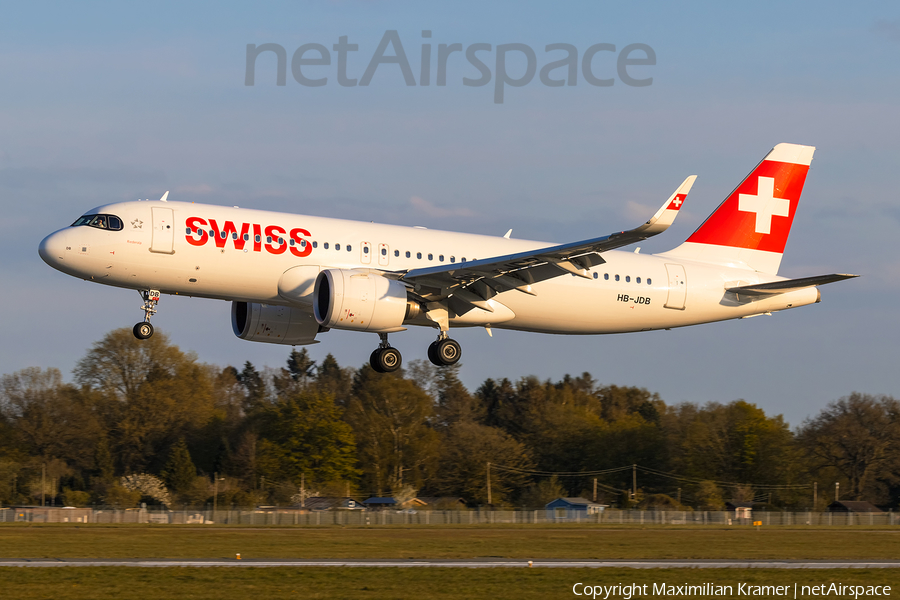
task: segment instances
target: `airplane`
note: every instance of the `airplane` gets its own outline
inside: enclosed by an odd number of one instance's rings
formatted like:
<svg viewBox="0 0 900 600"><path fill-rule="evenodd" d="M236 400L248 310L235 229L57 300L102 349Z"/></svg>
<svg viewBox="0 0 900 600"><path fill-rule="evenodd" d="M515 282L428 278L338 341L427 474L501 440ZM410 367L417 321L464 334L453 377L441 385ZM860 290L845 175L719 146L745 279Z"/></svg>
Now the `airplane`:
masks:
<svg viewBox="0 0 900 600"><path fill-rule="evenodd" d="M389 343L388 336L413 325L434 327L439 333L426 352L430 361L440 367L457 363L462 347L448 335L451 327L485 327L557 334L602 334L658 330L765 314L820 302L819 286L857 276L837 273L789 280L777 274L815 147L781 143L768 154L683 244L657 255L617 250L663 232L674 222L697 176L689 176L648 221L630 230L565 244L512 239L511 235L489 236L173 201L167 199L114 203L88 210L70 226L50 234L39 245L39 255L50 267L84 280L140 291L145 319L132 328L137 339L148 339L161 294L184 295L232 301L231 324L236 337L251 341L295 345L318 344L317 336L333 328L378 334L380 341L370 358L371 367L377 372L395 372L402 364L401 353Z"/></svg>

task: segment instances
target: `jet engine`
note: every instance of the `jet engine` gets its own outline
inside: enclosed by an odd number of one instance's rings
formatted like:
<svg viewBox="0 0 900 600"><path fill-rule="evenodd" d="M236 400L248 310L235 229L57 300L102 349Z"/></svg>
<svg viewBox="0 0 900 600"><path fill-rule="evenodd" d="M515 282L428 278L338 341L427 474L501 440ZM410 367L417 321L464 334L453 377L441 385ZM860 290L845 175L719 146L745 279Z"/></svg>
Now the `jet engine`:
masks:
<svg viewBox="0 0 900 600"><path fill-rule="evenodd" d="M313 298L313 312L319 325L330 328L383 333L402 330L403 323L420 315L422 311L418 303L409 299L406 287L398 281L385 278L379 274L358 270L328 269L319 273L316 280Z"/></svg>
<svg viewBox="0 0 900 600"><path fill-rule="evenodd" d="M311 312L301 308L234 301L232 305L232 325L234 333L238 338L250 341L295 345L313 344L320 329L319 325Z"/></svg>

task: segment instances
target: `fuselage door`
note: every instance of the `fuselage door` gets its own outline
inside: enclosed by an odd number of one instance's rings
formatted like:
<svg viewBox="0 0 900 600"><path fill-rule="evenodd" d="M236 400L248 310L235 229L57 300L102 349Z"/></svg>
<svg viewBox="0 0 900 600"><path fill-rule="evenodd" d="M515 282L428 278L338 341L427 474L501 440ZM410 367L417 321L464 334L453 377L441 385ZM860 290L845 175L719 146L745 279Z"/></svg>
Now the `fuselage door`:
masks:
<svg viewBox="0 0 900 600"><path fill-rule="evenodd" d="M361 262L364 264L370 264L372 259L372 245L368 242L361 242Z"/></svg>
<svg viewBox="0 0 900 600"><path fill-rule="evenodd" d="M173 209L164 207L152 207L152 219L153 225L151 246L150 252L174 254L174 222Z"/></svg>
<svg viewBox="0 0 900 600"><path fill-rule="evenodd" d="M387 244L382 243L378 245L378 264L381 266L388 266L389 262L389 254L390 250Z"/></svg>
<svg viewBox="0 0 900 600"><path fill-rule="evenodd" d="M677 264L665 264L668 276L668 296L664 307L681 310L685 309L686 289L686 282L685 271L683 265Z"/></svg>

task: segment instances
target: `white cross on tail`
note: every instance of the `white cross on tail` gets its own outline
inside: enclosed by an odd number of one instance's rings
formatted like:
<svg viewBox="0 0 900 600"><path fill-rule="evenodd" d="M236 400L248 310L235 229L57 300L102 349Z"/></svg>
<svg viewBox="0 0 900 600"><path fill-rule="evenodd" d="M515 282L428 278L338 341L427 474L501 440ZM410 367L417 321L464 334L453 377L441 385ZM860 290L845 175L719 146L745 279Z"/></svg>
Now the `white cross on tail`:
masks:
<svg viewBox="0 0 900 600"><path fill-rule="evenodd" d="M785 217L789 216L790 200L774 197L774 178L759 176L758 181L758 190L757 195L739 194L739 201L738 210L744 212L752 212L756 214L755 227L755 233L770 234L772 217L777 216Z"/></svg>

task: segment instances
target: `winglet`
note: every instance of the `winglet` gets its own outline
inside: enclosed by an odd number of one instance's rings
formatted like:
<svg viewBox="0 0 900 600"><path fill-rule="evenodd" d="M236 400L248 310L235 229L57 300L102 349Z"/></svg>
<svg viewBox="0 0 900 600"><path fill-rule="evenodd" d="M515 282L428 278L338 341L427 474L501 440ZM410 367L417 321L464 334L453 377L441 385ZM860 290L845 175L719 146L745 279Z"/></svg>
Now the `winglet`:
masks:
<svg viewBox="0 0 900 600"><path fill-rule="evenodd" d="M664 231L673 223L689 192L697 176L693 175L686 178L676 191L667 200L651 219L633 231L637 232L646 233L650 235L655 235Z"/></svg>

